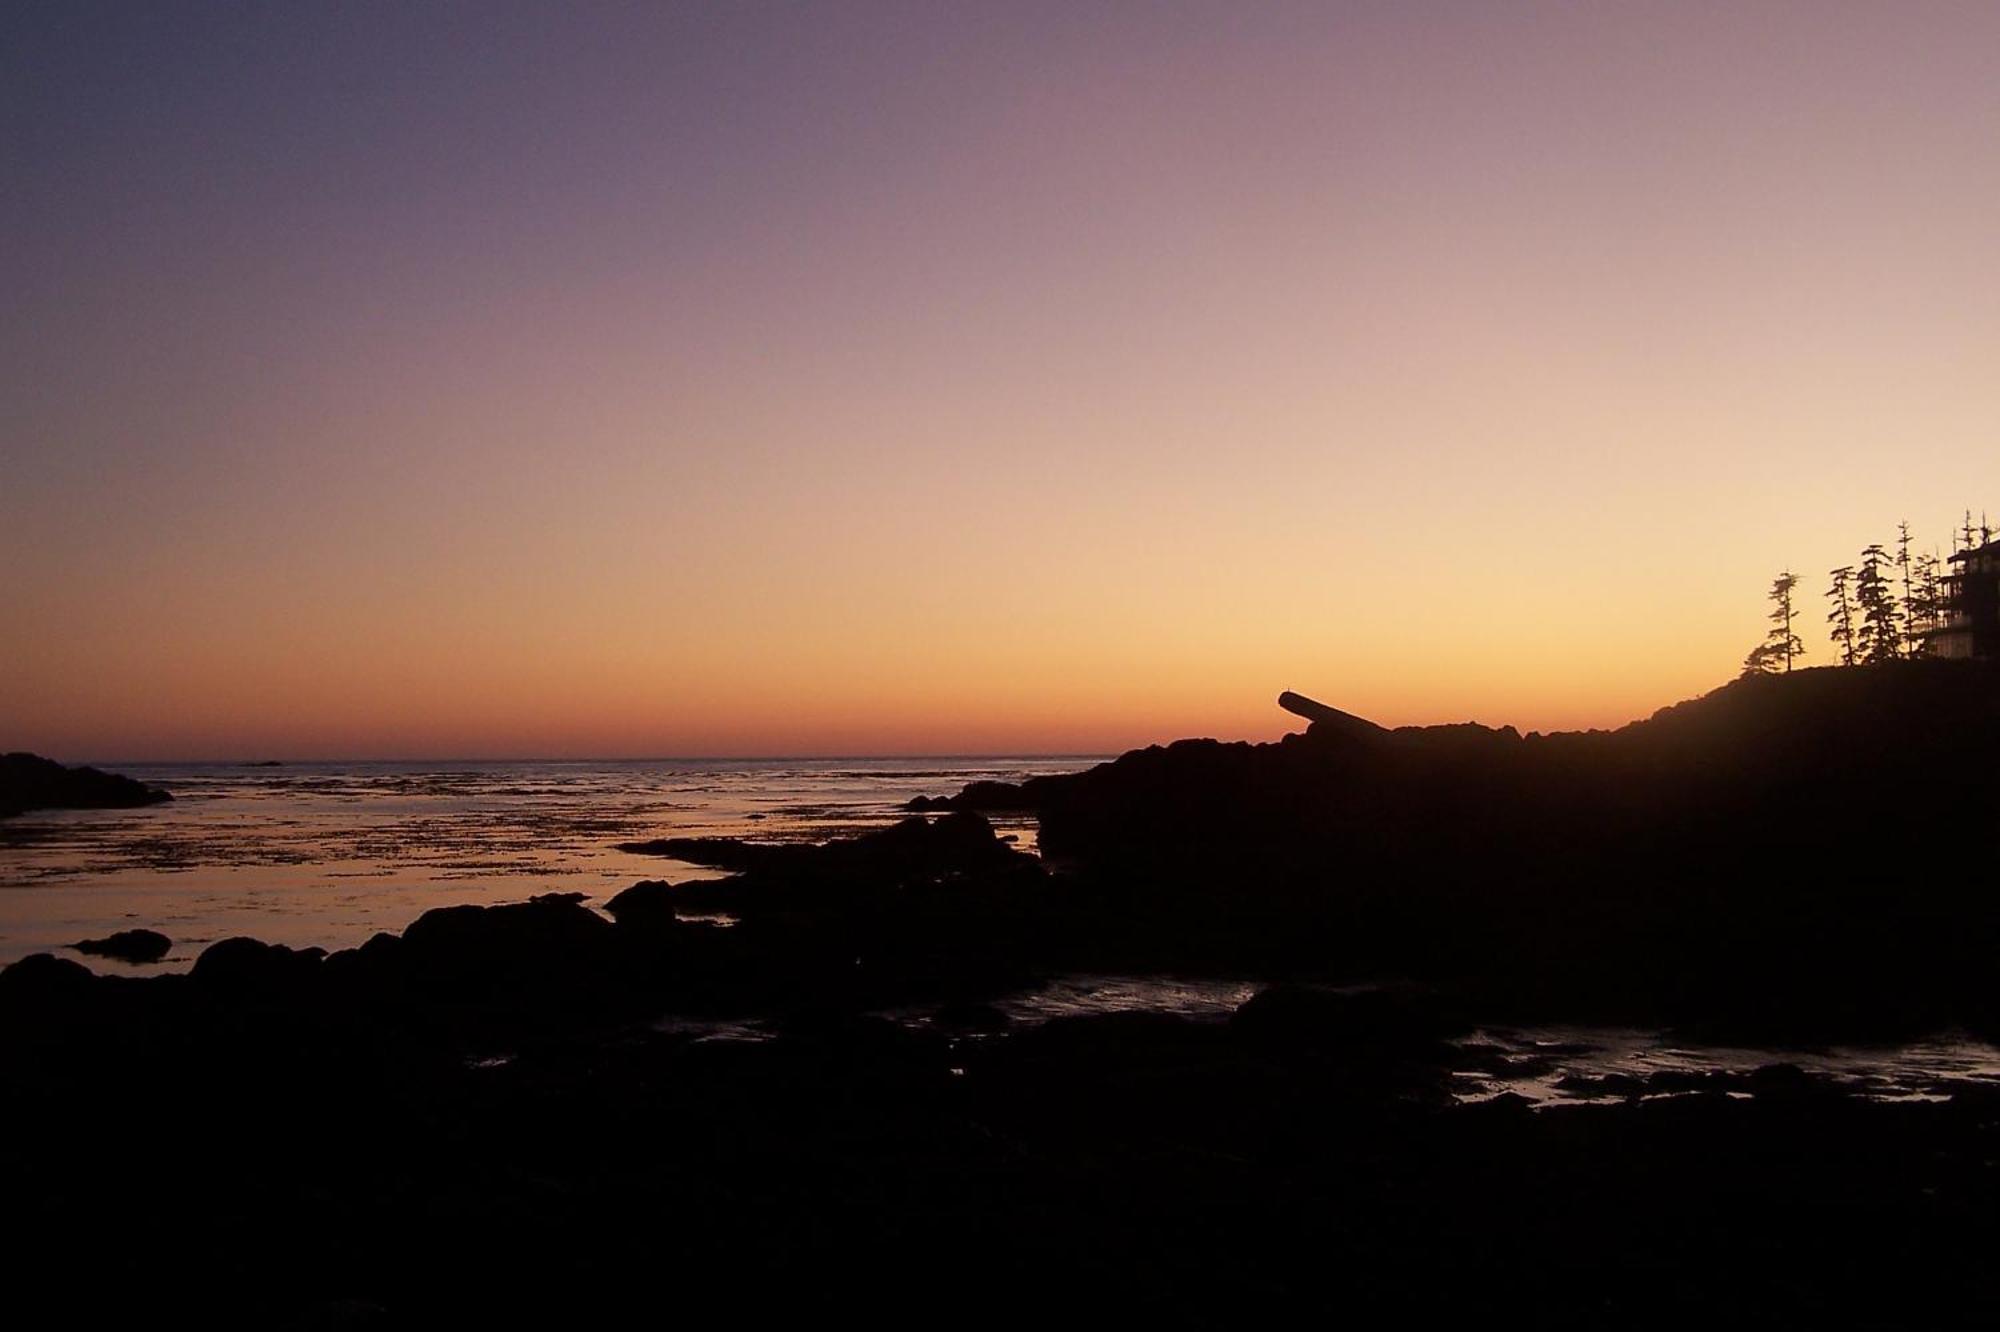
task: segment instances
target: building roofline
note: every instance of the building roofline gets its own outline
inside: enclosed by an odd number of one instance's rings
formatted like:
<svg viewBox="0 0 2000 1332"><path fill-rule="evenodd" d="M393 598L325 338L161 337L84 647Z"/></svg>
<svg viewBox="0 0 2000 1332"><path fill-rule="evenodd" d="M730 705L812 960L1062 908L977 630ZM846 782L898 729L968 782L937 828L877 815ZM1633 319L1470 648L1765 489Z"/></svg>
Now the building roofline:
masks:
<svg viewBox="0 0 2000 1332"><path fill-rule="evenodd" d="M1975 547L1971 547L1957 552L1948 557L1947 563L1956 563L1974 556L1989 555L2000 556L2000 538Z"/></svg>

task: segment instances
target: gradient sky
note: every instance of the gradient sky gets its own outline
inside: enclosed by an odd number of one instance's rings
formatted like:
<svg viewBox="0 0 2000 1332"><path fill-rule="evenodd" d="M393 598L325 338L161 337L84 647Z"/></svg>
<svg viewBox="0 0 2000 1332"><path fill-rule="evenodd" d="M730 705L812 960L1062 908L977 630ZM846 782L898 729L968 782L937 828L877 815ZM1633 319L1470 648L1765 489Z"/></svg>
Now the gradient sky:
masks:
<svg viewBox="0 0 2000 1332"><path fill-rule="evenodd" d="M1271 700L1287 686L1390 723L1473 720L1541 728L1615 724L1727 680L1762 632L1763 590L1785 564L1805 575L1810 661L1824 664L1823 573L1904 519L1945 551L1959 510L2000 500L2000 5L1985 3L1333 4L85 4L64 0L0 13L0 745L71 758L1099 752L1196 733L1264 739L1292 728Z"/></svg>

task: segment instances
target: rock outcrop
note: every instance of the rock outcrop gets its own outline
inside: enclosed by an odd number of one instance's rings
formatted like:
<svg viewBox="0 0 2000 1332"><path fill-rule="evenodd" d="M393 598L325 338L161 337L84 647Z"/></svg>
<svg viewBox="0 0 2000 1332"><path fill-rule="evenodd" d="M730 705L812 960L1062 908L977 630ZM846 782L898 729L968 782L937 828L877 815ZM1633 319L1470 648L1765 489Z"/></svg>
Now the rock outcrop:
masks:
<svg viewBox="0 0 2000 1332"><path fill-rule="evenodd" d="M116 932L103 938L81 940L71 946L78 951L89 955L106 957L132 964L145 964L156 963L166 956L173 943L169 937L156 931L144 928Z"/></svg>
<svg viewBox="0 0 2000 1332"><path fill-rule="evenodd" d="M116 809L149 806L173 799L169 791L91 767L66 767L54 761L24 752L0 754L0 817L7 817L38 809Z"/></svg>

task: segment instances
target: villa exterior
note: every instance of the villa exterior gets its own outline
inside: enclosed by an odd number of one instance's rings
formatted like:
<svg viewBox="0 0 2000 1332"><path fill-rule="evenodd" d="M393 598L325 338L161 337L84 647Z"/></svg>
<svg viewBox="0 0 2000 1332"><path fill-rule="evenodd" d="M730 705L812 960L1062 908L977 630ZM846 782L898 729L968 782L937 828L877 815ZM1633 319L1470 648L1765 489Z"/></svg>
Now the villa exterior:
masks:
<svg viewBox="0 0 2000 1332"><path fill-rule="evenodd" d="M1950 571L1943 580L1944 608L1940 623L1924 635L1927 655L1953 659L2000 659L2000 540L1984 544L1949 556Z"/></svg>

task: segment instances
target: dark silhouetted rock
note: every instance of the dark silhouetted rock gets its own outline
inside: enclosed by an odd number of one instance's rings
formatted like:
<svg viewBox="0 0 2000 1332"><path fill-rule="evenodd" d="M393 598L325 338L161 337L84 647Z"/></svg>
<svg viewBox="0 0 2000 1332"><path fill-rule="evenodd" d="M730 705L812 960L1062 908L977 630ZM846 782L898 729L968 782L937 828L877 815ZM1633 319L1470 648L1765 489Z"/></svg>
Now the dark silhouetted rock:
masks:
<svg viewBox="0 0 2000 1332"><path fill-rule="evenodd" d="M326 951L316 947L296 950L286 946L270 944L248 937L232 937L208 946L197 958L190 972L191 979L204 988L272 1000L297 997L301 987L315 979Z"/></svg>
<svg viewBox="0 0 2000 1332"><path fill-rule="evenodd" d="M39 952L23 958L0 971L0 1002L27 1012L45 1004L58 1004L72 1000L88 992L97 978L79 962Z"/></svg>
<svg viewBox="0 0 2000 1332"><path fill-rule="evenodd" d="M537 1003L555 1008L609 998L621 985L626 957L619 947L618 926L583 905L581 893L539 895L527 902L494 906L462 905L428 910L402 933L401 962L412 982L440 998L471 1003L514 1005Z"/></svg>
<svg viewBox="0 0 2000 1332"><path fill-rule="evenodd" d="M144 928L117 932L104 938L83 940L72 945L76 950L87 954L106 957L133 964L146 964L158 962L166 955L173 943L170 938L156 931Z"/></svg>
<svg viewBox="0 0 2000 1332"><path fill-rule="evenodd" d="M480 954L533 956L567 947L588 948L602 941L613 926L582 905L582 893L537 895L527 902L494 906L460 905L427 910L403 932L403 943L420 961L435 963L475 960Z"/></svg>
<svg viewBox="0 0 2000 1332"><path fill-rule="evenodd" d="M2000 806L2000 663L1905 661L1746 678L1613 731L1529 735L1471 723L1383 730L1320 723L1271 745L1188 740L1131 752L1082 772L968 786L952 798L924 797L918 808L1027 810L1038 819L1038 846L1078 889L1038 941L1070 940L1071 966L1212 974L1404 977L1524 1014L1677 1026L1720 1040L1902 1039L1949 1024L2000 1031L2000 990L1989 961L2000 948L2000 913L1984 838ZM1908 861L1911 846L1926 848L1921 872Z"/></svg>
<svg viewBox="0 0 2000 1332"><path fill-rule="evenodd" d="M173 799L168 792L127 777L88 767L71 768L32 754L17 752L0 755L0 818L36 809L92 809L144 807Z"/></svg>
<svg viewBox="0 0 2000 1332"><path fill-rule="evenodd" d="M1288 984L1268 987L1241 1005L1230 1018L1230 1032L1244 1042L1267 1049L1326 1054L1349 1060L1388 1061L1442 1056L1447 1038L1463 1030L1430 997L1400 989L1343 990Z"/></svg>
<svg viewBox="0 0 2000 1332"><path fill-rule="evenodd" d="M378 931L357 948L340 950L326 957L323 966L328 976L379 990L400 987L407 979L407 953L401 936Z"/></svg>
<svg viewBox="0 0 2000 1332"><path fill-rule="evenodd" d="M673 899L675 890L670 881L650 880L635 884L613 896L605 905L605 909L619 925L649 928L671 925L676 917Z"/></svg>
<svg viewBox="0 0 2000 1332"><path fill-rule="evenodd" d="M818 845L754 843L725 838L673 838L621 844L618 849L633 853L661 855L726 870L803 878L890 881L993 868L1026 859L996 837L990 825L979 814L959 812L934 820L908 818L880 831Z"/></svg>
<svg viewBox="0 0 2000 1332"><path fill-rule="evenodd" d="M905 803L905 808L913 812L934 812L950 810L981 812L1018 812L1038 809L1043 788L1036 786L1044 779L1032 778L1020 784L988 780L970 783L954 796L918 796Z"/></svg>
<svg viewBox="0 0 2000 1332"><path fill-rule="evenodd" d="M764 852L782 852L789 849L780 845L751 843L735 838L703 837L676 837L617 843L614 849L633 854L660 856L683 860L688 863L738 870L747 869L760 862L759 857Z"/></svg>
<svg viewBox="0 0 2000 1332"><path fill-rule="evenodd" d="M1655 1088L1649 1085L1649 1080L1622 1073L1594 1076L1573 1073L1564 1075L1549 1085L1567 1097L1579 1099L1600 1099L1613 1098L1636 1099L1651 1090L1669 1090L1665 1087ZM1692 1090L1692 1088L1675 1088L1672 1090Z"/></svg>
<svg viewBox="0 0 2000 1332"><path fill-rule="evenodd" d="M1806 1098L1844 1095L1843 1089L1829 1079L1810 1073L1792 1063L1772 1063L1755 1068L1744 1080L1745 1088L1759 1098Z"/></svg>

